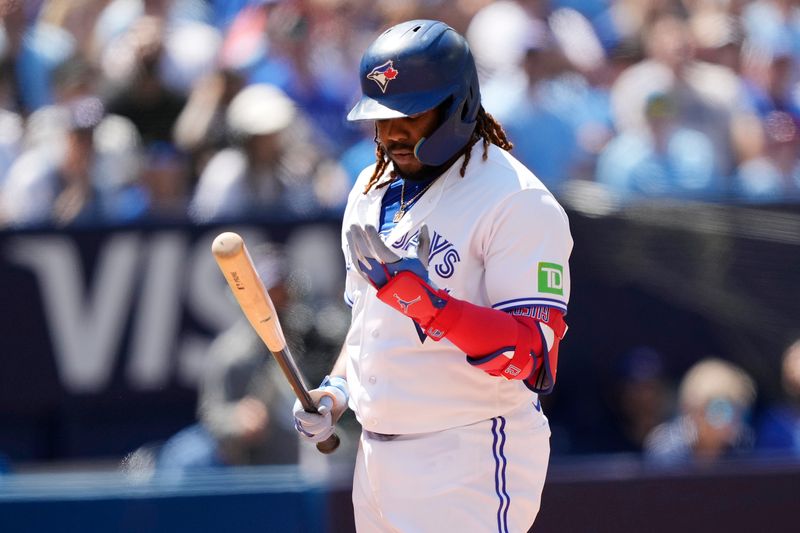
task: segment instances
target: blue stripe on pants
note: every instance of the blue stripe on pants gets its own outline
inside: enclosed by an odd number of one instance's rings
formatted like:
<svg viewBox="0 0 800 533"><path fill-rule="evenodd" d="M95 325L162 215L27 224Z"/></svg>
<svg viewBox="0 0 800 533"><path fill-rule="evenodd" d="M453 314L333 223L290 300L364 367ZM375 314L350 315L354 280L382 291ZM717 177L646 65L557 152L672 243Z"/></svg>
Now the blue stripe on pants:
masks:
<svg viewBox="0 0 800 533"><path fill-rule="evenodd" d="M505 425L506 421L504 417L497 417L492 419L493 447L493 453L495 460L495 485L496 493L500 501L497 513L498 533L508 533L507 519L508 509L510 505L510 497L507 492L506 485L506 470L507 462L504 452L504 448L506 440L505 429Z"/></svg>

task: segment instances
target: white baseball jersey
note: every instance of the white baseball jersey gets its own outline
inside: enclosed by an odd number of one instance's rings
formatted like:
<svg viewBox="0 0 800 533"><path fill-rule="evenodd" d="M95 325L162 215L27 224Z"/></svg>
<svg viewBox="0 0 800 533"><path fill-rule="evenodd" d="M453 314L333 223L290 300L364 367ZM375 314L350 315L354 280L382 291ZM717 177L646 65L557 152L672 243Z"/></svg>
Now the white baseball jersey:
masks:
<svg viewBox="0 0 800 533"><path fill-rule="evenodd" d="M414 251L420 224L427 223L431 238L429 276L432 284L457 298L479 305L504 310L520 306L543 305L555 307L566 313L570 290L569 258L573 244L565 211L541 182L509 153L492 144L484 162L482 142L475 145L464 178L460 173L463 156L440 177L383 240L397 253L402 256ZM436 342L423 336L412 320L377 299L376 290L354 270L343 234L342 243L348 264L345 299L352 307L352 324L345 341L350 405L365 430L387 434L425 433L461 426L503 415L537 398L522 381L494 377L468 363L463 352L446 339ZM343 219L344 231L354 224L379 226L381 202L385 187L362 194L374 166L363 170L350 195Z"/></svg>

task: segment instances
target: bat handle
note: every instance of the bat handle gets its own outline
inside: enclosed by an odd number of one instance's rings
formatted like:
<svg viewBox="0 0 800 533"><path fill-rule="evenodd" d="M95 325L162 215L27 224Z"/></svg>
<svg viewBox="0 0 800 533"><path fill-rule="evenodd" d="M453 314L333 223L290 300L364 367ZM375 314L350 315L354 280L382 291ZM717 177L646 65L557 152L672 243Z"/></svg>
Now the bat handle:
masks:
<svg viewBox="0 0 800 533"><path fill-rule="evenodd" d="M318 451L324 454L329 454L335 451L338 447L340 443L340 439L336 433L333 433L329 438L316 444L316 447Z"/></svg>
<svg viewBox="0 0 800 533"><path fill-rule="evenodd" d="M334 433L325 440L317 443L316 447L318 451L324 454L329 454L335 451L338 447L340 443L340 439L336 433ZM307 391L303 389L300 393L299 397L305 411L313 413L318 413L318 411Z"/></svg>
<svg viewBox="0 0 800 533"><path fill-rule="evenodd" d="M306 412L314 413L318 413L318 410L313 401L308 391L304 386L301 386L295 391L300 402ZM324 454L329 454L335 451L338 447L340 443L340 439L336 433L334 433L325 440L317 443L316 447L318 451ZM297 382L302 383L302 381Z"/></svg>

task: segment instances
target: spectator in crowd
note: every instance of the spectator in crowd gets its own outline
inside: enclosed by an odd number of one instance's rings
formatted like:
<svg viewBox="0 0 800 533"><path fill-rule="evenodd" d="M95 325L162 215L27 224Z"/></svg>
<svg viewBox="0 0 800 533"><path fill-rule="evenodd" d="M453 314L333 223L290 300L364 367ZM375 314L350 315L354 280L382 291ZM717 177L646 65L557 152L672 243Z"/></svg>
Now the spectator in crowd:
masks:
<svg viewBox="0 0 800 533"><path fill-rule="evenodd" d="M752 122L746 133L750 136L750 149L737 168L734 178L733 189L734 198L752 202L793 201L800 197L800 160L798 127L800 123L800 99L797 88L799 74L789 38L784 33L782 38L775 37L767 39L754 28L750 28L753 33L747 46L742 52L742 78L749 102L757 114L758 120Z"/></svg>
<svg viewBox="0 0 800 533"><path fill-rule="evenodd" d="M606 145L599 155L596 168L596 181L623 198L638 197L681 197L688 198L697 197L712 189L717 176L713 143L705 133L682 124L679 119L675 94L653 93L647 100L645 106L646 129L642 131L623 131Z"/></svg>
<svg viewBox="0 0 800 533"><path fill-rule="evenodd" d="M678 413L677 417L656 427L646 438L644 445L646 458L659 464L676 464L688 462L707 464L723 458L746 454L752 451L754 434L749 421L750 411L755 400L756 390L754 381L739 367L727 361L716 358L706 358L695 363L687 372L681 381L678 392Z"/></svg>
<svg viewBox="0 0 800 533"><path fill-rule="evenodd" d="M697 60L695 42L688 21L671 13L657 13L655 20L642 30L646 58L620 74L611 89L611 100L616 128L621 135L650 136L652 128L652 96L656 94L670 95L672 122L684 131L697 131L705 137L703 144L710 144L712 158L708 162L711 166L711 172L705 171L694 180L703 186L694 190L695 195L722 195L727 189L726 178L730 176L740 157L735 134L735 124L749 114L740 80L735 72L728 67Z"/></svg>
<svg viewBox="0 0 800 533"><path fill-rule="evenodd" d="M770 48L777 46L784 46L788 44L795 62L800 58L800 22L800 8L795 0L754 0L746 4L741 10L740 17L749 39L755 46Z"/></svg>
<svg viewBox="0 0 800 533"><path fill-rule="evenodd" d="M168 142L156 142L147 147L140 181L138 185L140 199L143 203L145 211L142 215L155 220L185 220L191 193L192 184L191 163L189 156Z"/></svg>
<svg viewBox="0 0 800 533"><path fill-rule="evenodd" d="M339 163L347 175L350 185L354 184L358 176L365 166L375 158L376 144L373 131L372 136L366 135L361 139L343 151L339 158Z"/></svg>
<svg viewBox="0 0 800 533"><path fill-rule="evenodd" d="M372 27L364 28L365 16L375 8L362 0L308 0L300 2L281 2L258 0L252 8L243 10L231 26L226 44L246 42L247 29L259 28L262 38L263 51L254 57L244 54L250 60L246 63L229 53L223 59L226 65L238 67L246 76L248 83L264 83L278 86L301 108L317 134L315 142L326 150L340 152L360 136L360 132L341 120L358 90L351 76L343 75L357 69L359 55L355 46L358 35L368 35Z"/></svg>
<svg viewBox="0 0 800 533"><path fill-rule="evenodd" d="M774 453L783 453L795 456L800 456L800 339L791 344L783 353L781 368L782 388L784 395L783 400L767 407L761 416L758 425L756 444L759 451Z"/></svg>
<svg viewBox="0 0 800 533"><path fill-rule="evenodd" d="M314 135L314 147L347 168L370 153L372 134L346 125L341 118L357 96L356 77L338 74L356 70L362 42L377 28L410 18L443 18L466 33L478 64L485 99L503 122L520 156L557 194L568 180L597 178L607 184L623 184L623 194L633 197L643 193L638 186L626 187L632 171L663 177L675 171L684 173L679 189L648 184L643 194L716 199L727 193L753 202L793 199L799 157L791 157L792 142L779 141L768 130L778 111L798 118L798 7L782 0L715 2L556 1L525 0L377 3L360 0L246 0L202 2L191 0L88 0L81 2L47 0L29 3L15 2L4 8L0 39L0 107L24 119L42 107L98 93L110 113L127 117L136 127L147 155L151 143L173 143L189 157L189 188L193 190L211 156L226 147L226 111L233 97L246 85L274 85L288 95ZM652 143L653 116L647 100L655 94L669 95L672 102L671 130L698 132L703 135L695 155L661 158L657 165L643 155ZM637 154L609 166L606 153L600 173L596 168L600 152L614 134L622 138L605 152ZM18 153L5 136L0 143L0 182ZM118 205L126 212L115 219L132 220L130 199ZM166 160L141 156L142 169ZM299 189L315 188L313 178ZM631 160L637 157L650 161L643 165ZM689 188L684 178L696 173ZM291 209L299 217L310 211ZM710 142L713 158L705 157Z"/></svg>
<svg viewBox="0 0 800 533"><path fill-rule="evenodd" d="M2 20L0 18L0 196L1 198L3 186L8 170L22 149L22 139L24 131L24 121L22 116L19 112L18 92L15 82L13 61L11 57L13 44L10 39ZM4 215L0 207L0 226L4 225ZM0 197L0 206L2 206L3 202Z"/></svg>
<svg viewBox="0 0 800 533"><path fill-rule="evenodd" d="M110 42L101 60L105 98L110 112L127 117L136 125L145 145L158 141L167 142L172 140L173 126L186 102L186 96L167 84L163 71L166 60L166 23L163 18L155 15L145 15L136 20L127 31ZM204 46L204 41L196 37L196 46Z"/></svg>
<svg viewBox="0 0 800 533"><path fill-rule="evenodd" d="M19 94L24 111L30 112L47 105L56 104L52 83L52 76L57 67L66 61L77 52L77 38L68 30L47 17L47 6L45 2L40 11L24 29L23 37L20 42L20 49L15 59L16 65L16 80L19 87ZM16 22L21 22L18 18Z"/></svg>
<svg viewBox="0 0 800 533"><path fill-rule="evenodd" d="M3 183L8 170L18 155L21 148L23 131L24 131L22 118L17 114L11 111L5 110L0 107L0 192L2 189ZM2 216L0 216L0 221L2 221Z"/></svg>
<svg viewBox="0 0 800 533"><path fill-rule="evenodd" d="M644 449L644 441L654 428L668 419L672 408L673 396L662 355L651 347L645 346L637 346L624 353L618 362L614 365L615 377L611 385L609 403L612 415L612 449L617 452L641 453Z"/></svg>
<svg viewBox="0 0 800 533"><path fill-rule="evenodd" d="M26 226L46 224L65 225L95 223L103 220L107 214L117 217L131 217L142 210L140 206L121 201L127 187L138 178L138 156L139 142L137 130L123 117L107 115L101 101L97 97L88 96L60 105L41 108L29 119L28 148L12 165L3 188L3 210L10 226Z"/></svg>
<svg viewBox="0 0 800 533"><path fill-rule="evenodd" d="M297 437L292 433L291 420L284 420L287 400L282 393L286 385L276 365L246 320L240 320L216 339L209 349L204 377L199 390L198 423L183 429L165 442L158 455L156 467L163 472L181 472L196 468L272 464L292 464L298 461Z"/></svg>
<svg viewBox="0 0 800 533"><path fill-rule="evenodd" d="M546 21L536 17L517 2L502 1L489 4L477 13L469 27L467 37L472 45L483 82L482 97L498 119L503 122L505 130L514 144L517 155L551 190L566 179L576 151L575 132L562 112L561 101L572 96L567 78L571 72L570 65L553 37ZM497 27L505 28L504 32L496 32Z"/></svg>
<svg viewBox="0 0 800 533"><path fill-rule="evenodd" d="M197 423L179 432L164 443L159 453L156 466L161 472L174 473L196 468L243 465L280 464L296 463L298 459L298 440L294 431L292 417L287 415L293 399L279 368L247 320L241 318L230 328L219 335L209 348L204 375L199 387ZM290 299L287 284L286 258L278 247L264 245L253 250L254 260L279 314L286 312Z"/></svg>
<svg viewBox="0 0 800 533"><path fill-rule="evenodd" d="M756 128L758 154L740 164L734 177L734 197L747 201L762 202L776 202L795 201L800 199L800 128L800 115L795 115L782 111L771 111Z"/></svg>
<svg viewBox="0 0 800 533"><path fill-rule="evenodd" d="M346 198L348 180L346 174L336 162L321 152L313 143L309 124L292 100L277 87L267 84L253 84L246 87L235 96L227 110L227 125L238 144L217 152L208 163L199 179L190 208L190 213L194 220L203 221L216 220L267 211L298 216L309 216L319 209L341 207Z"/></svg>
<svg viewBox="0 0 800 533"><path fill-rule="evenodd" d="M469 28L468 36L473 44L483 78L482 95L503 123L518 155L548 187L557 192L568 179L593 179L592 166L596 153L613 133L606 85L611 71L605 52L592 26L583 15L572 9L561 8L548 15L541 9L532 9L531 4L504 1L489 4L477 13ZM497 32L495 27L504 27L507 31Z"/></svg>
<svg viewBox="0 0 800 533"><path fill-rule="evenodd" d="M715 2L700 2L688 15L688 23L694 43L696 58L701 61L724 66L741 76L743 48L745 35L740 19L735 12L734 2L729 2L727 7Z"/></svg>
<svg viewBox="0 0 800 533"><path fill-rule="evenodd" d="M221 68L198 81L190 92L187 102L177 119L173 131L173 137L176 147L189 157L191 171L194 176L199 176L212 156L227 146L229 138L225 115L226 111L234 97L244 88L246 81L242 75L234 69Z"/></svg>

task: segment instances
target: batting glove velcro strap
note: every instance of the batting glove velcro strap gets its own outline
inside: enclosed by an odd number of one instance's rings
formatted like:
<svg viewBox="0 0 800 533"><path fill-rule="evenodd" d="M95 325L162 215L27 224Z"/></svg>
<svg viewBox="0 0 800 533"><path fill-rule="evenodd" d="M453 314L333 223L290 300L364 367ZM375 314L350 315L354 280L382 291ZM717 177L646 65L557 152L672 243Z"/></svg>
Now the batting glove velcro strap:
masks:
<svg viewBox="0 0 800 533"><path fill-rule="evenodd" d="M448 332L442 327L429 327L436 319L439 314L447 305L450 298L444 290L436 290L416 274L409 271L403 271L394 276L386 285L377 292L378 298L385 303L416 321L427 335L436 342L445 336Z"/></svg>
<svg viewBox="0 0 800 533"><path fill-rule="evenodd" d="M326 376L319 388L309 391L309 394L317 407L317 412L310 413L304 410L299 400L295 401L293 408L294 423L296 429L304 440L314 443L324 441L333 434L335 424L346 410L349 396L349 390L346 382L343 378Z"/></svg>
<svg viewBox="0 0 800 533"><path fill-rule="evenodd" d="M505 347L490 354L479 358L467 357L468 362L472 365L480 368L492 376L499 376L509 380L524 380L530 377L535 367L537 355L533 349L532 332L528 327L518 323L518 336L517 345Z"/></svg>

